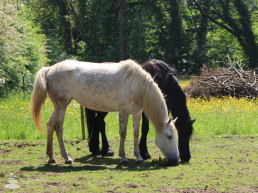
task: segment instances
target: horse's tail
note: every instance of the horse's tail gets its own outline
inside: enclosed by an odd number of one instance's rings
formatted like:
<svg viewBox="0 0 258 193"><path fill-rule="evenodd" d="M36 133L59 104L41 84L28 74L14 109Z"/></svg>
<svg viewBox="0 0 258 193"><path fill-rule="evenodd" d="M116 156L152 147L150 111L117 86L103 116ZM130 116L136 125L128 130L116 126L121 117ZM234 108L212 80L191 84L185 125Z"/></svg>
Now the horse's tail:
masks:
<svg viewBox="0 0 258 193"><path fill-rule="evenodd" d="M45 133L41 123L40 116L41 108L45 101L47 96L47 89L46 80L45 78L48 71L50 67L42 67L37 73L35 78L34 85L31 98L31 107L33 119L36 125L42 134L45 136Z"/></svg>

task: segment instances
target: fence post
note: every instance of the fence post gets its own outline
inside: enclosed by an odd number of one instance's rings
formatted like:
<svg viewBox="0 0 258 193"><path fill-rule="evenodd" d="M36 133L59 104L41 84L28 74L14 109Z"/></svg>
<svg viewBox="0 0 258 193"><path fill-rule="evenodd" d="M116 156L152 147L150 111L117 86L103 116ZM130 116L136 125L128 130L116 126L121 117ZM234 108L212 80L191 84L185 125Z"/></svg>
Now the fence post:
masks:
<svg viewBox="0 0 258 193"><path fill-rule="evenodd" d="M8 82L6 78L5 79L5 84L6 96L8 99Z"/></svg>
<svg viewBox="0 0 258 193"><path fill-rule="evenodd" d="M82 139L85 140L85 129L84 114L84 107L82 106L80 106L81 120L82 135Z"/></svg>
<svg viewBox="0 0 258 193"><path fill-rule="evenodd" d="M25 76L23 74L22 78L23 86L23 94L25 94Z"/></svg>

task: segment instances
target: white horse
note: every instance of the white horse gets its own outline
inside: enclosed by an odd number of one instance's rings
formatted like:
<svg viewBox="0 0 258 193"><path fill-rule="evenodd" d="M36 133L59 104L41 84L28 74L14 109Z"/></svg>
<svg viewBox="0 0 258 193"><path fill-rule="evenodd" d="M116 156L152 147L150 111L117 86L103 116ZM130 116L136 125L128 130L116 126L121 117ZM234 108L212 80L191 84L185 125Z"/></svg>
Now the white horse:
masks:
<svg viewBox="0 0 258 193"><path fill-rule="evenodd" d="M129 114L133 115L134 153L136 157L136 162L143 162L139 149L138 143L140 118L143 110L149 119L153 122L156 132L155 142L165 156L169 164L176 164L179 158L178 141L178 135L174 124L176 120L169 119L166 104L162 94L160 90L149 74L142 69L138 64L131 60L123 61L119 63L92 63L67 60L49 67L45 67L39 70L36 76L31 101L31 105L34 122L42 133L45 133L40 120L40 112L43 105L48 94L54 106L53 114L47 124L47 149L46 153L49 157L48 163L56 163L55 159L53 155L53 132L56 131L62 157L65 159L65 163L71 164L72 160L66 151L63 140L63 125L65 113L67 107L73 99L83 106L92 110L108 112L119 111L120 141L119 154L122 159L121 163L128 162L125 155L124 146L126 135L127 125Z"/></svg>

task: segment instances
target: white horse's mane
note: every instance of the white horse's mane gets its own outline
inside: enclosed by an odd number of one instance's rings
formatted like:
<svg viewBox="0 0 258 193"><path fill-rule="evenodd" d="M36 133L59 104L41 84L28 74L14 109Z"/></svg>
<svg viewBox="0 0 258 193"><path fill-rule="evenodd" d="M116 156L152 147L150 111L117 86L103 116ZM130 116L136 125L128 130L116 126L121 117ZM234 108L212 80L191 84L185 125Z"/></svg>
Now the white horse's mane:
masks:
<svg viewBox="0 0 258 193"><path fill-rule="evenodd" d="M132 88L133 86L137 92L136 96L140 98L137 100L142 102L142 106L145 113L148 119L154 124L156 131L157 132L161 133L162 131L163 125L167 120L168 122L168 113L166 103L164 99L163 95L157 84L154 81L150 74L144 71L139 64L138 64L132 60L125 60L127 61L122 61L119 63L123 65L123 70L124 76L123 74L124 80L122 81L131 81Z"/></svg>

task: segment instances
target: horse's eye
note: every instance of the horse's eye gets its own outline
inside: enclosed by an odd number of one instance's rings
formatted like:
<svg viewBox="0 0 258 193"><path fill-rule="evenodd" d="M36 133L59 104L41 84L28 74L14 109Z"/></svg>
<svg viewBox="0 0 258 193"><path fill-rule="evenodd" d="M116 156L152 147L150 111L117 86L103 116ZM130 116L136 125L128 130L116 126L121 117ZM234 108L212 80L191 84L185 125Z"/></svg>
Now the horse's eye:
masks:
<svg viewBox="0 0 258 193"><path fill-rule="evenodd" d="M172 136L170 135L166 137L170 140L172 139Z"/></svg>

